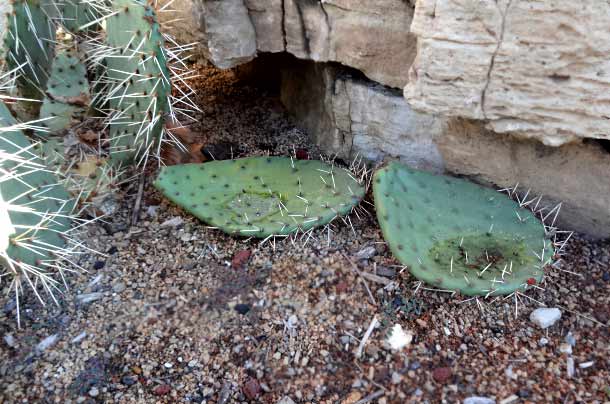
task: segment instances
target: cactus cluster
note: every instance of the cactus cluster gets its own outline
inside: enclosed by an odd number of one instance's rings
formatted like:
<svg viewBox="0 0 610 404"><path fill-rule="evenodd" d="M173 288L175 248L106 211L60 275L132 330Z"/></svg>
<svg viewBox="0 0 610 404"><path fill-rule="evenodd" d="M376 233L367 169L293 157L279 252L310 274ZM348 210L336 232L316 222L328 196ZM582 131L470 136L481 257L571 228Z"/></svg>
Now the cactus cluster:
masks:
<svg viewBox="0 0 610 404"><path fill-rule="evenodd" d="M20 97L32 99L42 99L46 85L54 53L55 29L51 16L53 15L53 3L49 0L4 0L0 8L0 69L14 70L17 74L17 79L19 83Z"/></svg>
<svg viewBox="0 0 610 404"><path fill-rule="evenodd" d="M31 287L38 298L44 303L39 293L40 288L55 300L54 292L59 291L60 281L57 276L63 279L64 261L69 261L73 251L69 236L73 216L74 202L71 196L46 168L42 159L35 153L35 149L25 135L18 129L18 124L4 103L0 101L0 225L2 232L0 239L0 263L5 272L3 275L12 278L10 287L15 293L18 300L25 287Z"/></svg>
<svg viewBox="0 0 610 404"><path fill-rule="evenodd" d="M337 217L348 215L359 203L365 194L365 188L347 170L318 161L276 157L253 157L247 158L177 166L163 167L154 185L171 200L205 222L230 234L252 237L284 236L327 224Z"/></svg>
<svg viewBox="0 0 610 404"><path fill-rule="evenodd" d="M553 243L546 238L545 229L530 210L522 207L516 202L495 191L458 178L436 175L412 169L393 161L377 171L374 178L373 189L378 218L384 236L395 256L408 267L415 277L441 289L458 291L465 295L502 295L527 288L528 284L537 283L542 279L544 267L554 254Z"/></svg>

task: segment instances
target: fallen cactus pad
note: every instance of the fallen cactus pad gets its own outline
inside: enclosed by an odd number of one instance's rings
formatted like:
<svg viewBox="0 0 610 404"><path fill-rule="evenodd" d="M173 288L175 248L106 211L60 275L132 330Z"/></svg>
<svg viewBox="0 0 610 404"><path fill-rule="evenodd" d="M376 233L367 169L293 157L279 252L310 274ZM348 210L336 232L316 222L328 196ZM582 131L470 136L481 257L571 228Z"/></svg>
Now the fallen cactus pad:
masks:
<svg viewBox="0 0 610 404"><path fill-rule="evenodd" d="M500 193L462 179L436 175L411 169L397 162L392 162L376 172L373 182L373 190L377 215L383 234L393 253L411 272L418 279L443 290L455 290L466 295L498 295L509 294L518 289L525 289L533 278L537 284L542 279L544 266L554 253L551 241L545 238L545 228L532 212Z"/></svg>
<svg viewBox="0 0 610 404"><path fill-rule="evenodd" d="M353 208L359 204L365 193L365 188L344 169L313 160L293 160L281 157L253 157L242 159L217 161L201 164L193 164L163 167L154 185L172 201L207 223L228 233L261 238L274 235L285 236L300 230L305 231L315 227L325 225L337 217L349 214Z"/></svg>

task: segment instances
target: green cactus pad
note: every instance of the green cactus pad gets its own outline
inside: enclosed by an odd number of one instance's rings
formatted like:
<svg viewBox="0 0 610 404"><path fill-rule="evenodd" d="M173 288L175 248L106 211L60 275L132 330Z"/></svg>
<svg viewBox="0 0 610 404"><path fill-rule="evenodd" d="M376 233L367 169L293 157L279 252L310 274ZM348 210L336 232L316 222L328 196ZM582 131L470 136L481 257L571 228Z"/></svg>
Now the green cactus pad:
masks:
<svg viewBox="0 0 610 404"><path fill-rule="evenodd" d="M72 226L70 217L74 204L66 190L58 184L57 180L46 168L42 159L37 156L28 140L20 131L8 128L16 123L5 105L0 101L0 149L6 158L0 159L0 216L3 230L7 230L0 243L0 263L8 273L18 276L30 277L34 282L39 275L33 273L37 271L42 274L53 271L54 262L65 252L66 241L63 234Z"/></svg>
<svg viewBox="0 0 610 404"><path fill-rule="evenodd" d="M403 264L408 266L415 277L440 289L458 291L465 295L503 295L526 287L530 283L542 280L544 266L553 255L552 241L546 239L544 226L531 212L506 196L495 191L458 178L436 175L411 169L397 162L391 162L376 172L373 183L373 189L378 219L384 236L393 253Z"/></svg>
<svg viewBox="0 0 610 404"><path fill-rule="evenodd" d="M69 31L74 33L80 31L83 26L83 30L94 29L98 28L98 24L88 25L91 23L101 18L101 15L97 8L92 5L93 2L89 0L59 0L55 2L61 18L61 24Z"/></svg>
<svg viewBox="0 0 610 404"><path fill-rule="evenodd" d="M112 84L108 96L112 117L110 121L111 157L112 162L126 162L143 155L153 149L161 134L164 114L168 109L168 97L172 91L163 47L163 39L153 8L143 2L135 0L114 0L112 9L117 13L106 20L107 44L115 52L105 58L107 82Z"/></svg>
<svg viewBox="0 0 610 404"><path fill-rule="evenodd" d="M241 159L217 161L206 163L163 167L154 185L172 201L207 223L230 234L263 238L272 235L288 235L299 230L305 231L314 227L325 225L337 217L347 215L363 198L366 190L346 170L313 160L295 160L279 157L253 157Z"/></svg>
<svg viewBox="0 0 610 404"><path fill-rule="evenodd" d="M6 65L8 69L14 69L20 67L18 85L22 97L42 99L54 52L55 27L49 15L53 8L51 1L43 0L2 0L10 3L2 5L6 13L0 16L0 59L0 66Z"/></svg>
<svg viewBox="0 0 610 404"><path fill-rule="evenodd" d="M85 114L89 103L89 86L86 75L86 68L79 58L68 52L62 52L55 56L52 66L51 75L47 84L47 95L44 100L40 113L40 118L46 120L41 124L48 128L50 133L56 133L68 128L72 125L72 121ZM39 132L39 136L46 137L48 132Z"/></svg>

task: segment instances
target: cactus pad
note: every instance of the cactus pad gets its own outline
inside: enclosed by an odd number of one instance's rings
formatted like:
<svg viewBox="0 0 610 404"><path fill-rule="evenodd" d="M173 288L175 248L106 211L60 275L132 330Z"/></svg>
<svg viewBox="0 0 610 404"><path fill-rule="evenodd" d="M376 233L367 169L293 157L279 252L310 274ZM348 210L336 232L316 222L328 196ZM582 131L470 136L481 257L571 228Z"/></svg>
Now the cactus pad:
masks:
<svg viewBox="0 0 610 404"><path fill-rule="evenodd" d="M530 211L504 195L462 179L436 175L411 169L396 162L392 162L376 172L373 183L373 189L377 214L383 234L393 253L402 263L408 266L415 277L429 284L445 290L455 290L466 295L496 295L509 294L516 290L526 288L531 281L539 282L543 275L543 267L554 254L551 241L546 239L544 226Z"/></svg>
<svg viewBox="0 0 610 404"><path fill-rule="evenodd" d="M78 57L74 56L69 52L62 52L55 57L52 65L51 74L47 84L47 95L44 100L40 113L40 118L45 120L42 124L48 128L50 132L58 132L70 127L74 119L79 117L85 113L89 102L89 86L86 75L87 74L85 66ZM44 138L46 133L38 133Z"/></svg>
<svg viewBox="0 0 610 404"><path fill-rule="evenodd" d="M172 91L163 47L163 38L152 7L141 1L135 0L114 0L113 5L114 15L106 20L106 41L113 53L105 58L107 82L111 85L108 96L110 110L112 115L110 120L111 160L115 162L125 162L148 153L158 140L163 129L163 115L168 109L168 97Z"/></svg>
<svg viewBox="0 0 610 404"><path fill-rule="evenodd" d="M10 127L16 123L5 105L0 101L0 152L3 156L0 160L0 217L3 231L7 230L0 242L0 263L8 274L13 276L19 282L34 285L34 283L42 284L45 288L54 287L56 281L49 274L57 268L57 259L67 255L65 233L70 229L71 223L70 215L74 205L67 191L57 183L57 179L46 169L43 162L34 152L31 144L21 132Z"/></svg>
<svg viewBox="0 0 610 404"><path fill-rule="evenodd" d="M258 237L266 237L272 235L285 236L300 230L304 231L328 223L337 217L349 214L364 196L365 190L346 170L317 161L309 160L293 161L289 158L277 157L253 157L241 159L217 161L206 163L163 167L154 185L171 200L205 222L230 234Z"/></svg>
<svg viewBox="0 0 610 404"><path fill-rule="evenodd" d="M19 75L18 86L21 91L21 95L30 98L42 99L54 52L55 27L49 15L53 7L50 1L42 0L3 0L2 10L4 14L0 15L0 60L0 66L5 65L10 69L19 68Z"/></svg>

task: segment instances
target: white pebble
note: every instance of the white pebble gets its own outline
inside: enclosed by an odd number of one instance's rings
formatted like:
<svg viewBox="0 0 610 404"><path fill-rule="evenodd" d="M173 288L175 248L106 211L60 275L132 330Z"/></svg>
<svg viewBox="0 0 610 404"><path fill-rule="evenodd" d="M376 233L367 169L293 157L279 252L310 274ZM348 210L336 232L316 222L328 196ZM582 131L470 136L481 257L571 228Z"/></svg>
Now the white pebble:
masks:
<svg viewBox="0 0 610 404"><path fill-rule="evenodd" d="M493 399L486 397L485 397L474 396L466 398L463 402L463 404L494 404L496 403L495 399Z"/></svg>
<svg viewBox="0 0 610 404"><path fill-rule="evenodd" d="M49 336L44 339L36 346L36 351L41 352L49 348L54 345L57 342L58 338L58 334L54 334Z"/></svg>
<svg viewBox="0 0 610 404"><path fill-rule="evenodd" d="M566 362L567 372L568 378L572 378L574 375L574 360L571 356L569 357L568 357Z"/></svg>
<svg viewBox="0 0 610 404"><path fill-rule="evenodd" d="M589 362L584 362L579 364L579 367L582 369L588 368L594 365L595 362L593 361L587 361Z"/></svg>
<svg viewBox="0 0 610 404"><path fill-rule="evenodd" d="M409 332L405 332L400 324L395 324L387 341L390 346L393 350L401 350L410 344L413 338L413 334Z"/></svg>
<svg viewBox="0 0 610 404"><path fill-rule="evenodd" d="M169 362L166 362L164 365L165 368L169 369L173 367L173 364Z"/></svg>
<svg viewBox="0 0 610 404"><path fill-rule="evenodd" d="M553 325L557 321L561 318L562 312L557 308L539 308L530 313L530 320L537 325L543 329L545 329Z"/></svg>

